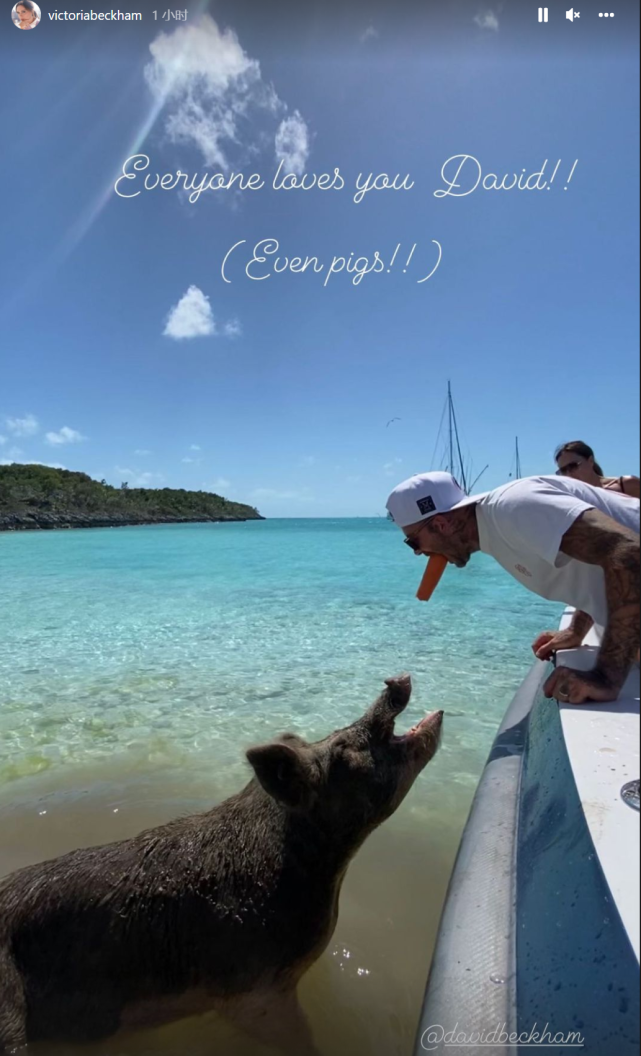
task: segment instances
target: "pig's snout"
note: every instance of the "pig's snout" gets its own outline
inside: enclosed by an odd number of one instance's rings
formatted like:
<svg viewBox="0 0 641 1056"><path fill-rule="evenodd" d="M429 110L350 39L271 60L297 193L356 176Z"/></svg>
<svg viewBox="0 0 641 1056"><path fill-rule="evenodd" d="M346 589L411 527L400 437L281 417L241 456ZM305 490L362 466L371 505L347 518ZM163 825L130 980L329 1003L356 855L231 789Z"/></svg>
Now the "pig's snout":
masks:
<svg viewBox="0 0 641 1056"><path fill-rule="evenodd" d="M429 714L419 722L415 729L416 733L424 733L431 737L436 741L437 745L441 735L444 714L444 710L438 710Z"/></svg>
<svg viewBox="0 0 641 1056"><path fill-rule="evenodd" d="M429 713L405 734L395 736L393 740L409 742L415 739L430 738L436 741L440 738L444 713L443 709Z"/></svg>

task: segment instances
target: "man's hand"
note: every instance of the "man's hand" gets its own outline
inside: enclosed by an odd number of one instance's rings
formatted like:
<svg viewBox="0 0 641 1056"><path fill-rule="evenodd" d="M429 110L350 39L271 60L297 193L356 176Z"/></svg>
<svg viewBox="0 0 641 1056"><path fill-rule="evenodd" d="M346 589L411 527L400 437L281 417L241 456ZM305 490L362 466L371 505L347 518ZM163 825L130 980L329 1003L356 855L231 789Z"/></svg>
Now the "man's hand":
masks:
<svg viewBox="0 0 641 1056"><path fill-rule="evenodd" d="M553 697L563 703L579 704L609 702L617 699L621 689L621 684L615 684L601 671L597 668L591 671L579 671L565 667L558 667L546 682L544 686L544 695L549 698Z"/></svg>
<svg viewBox="0 0 641 1056"><path fill-rule="evenodd" d="M548 660L558 651L579 648L593 625L594 621L590 615L577 609L573 615L570 626L562 631L550 631L542 632L535 640L532 647L535 654L540 660Z"/></svg>
<svg viewBox="0 0 641 1056"><path fill-rule="evenodd" d="M541 660L549 660L557 651L575 649L580 647L583 641L583 637L573 632L571 628L561 631L544 631L536 638L532 645L532 648L537 658Z"/></svg>

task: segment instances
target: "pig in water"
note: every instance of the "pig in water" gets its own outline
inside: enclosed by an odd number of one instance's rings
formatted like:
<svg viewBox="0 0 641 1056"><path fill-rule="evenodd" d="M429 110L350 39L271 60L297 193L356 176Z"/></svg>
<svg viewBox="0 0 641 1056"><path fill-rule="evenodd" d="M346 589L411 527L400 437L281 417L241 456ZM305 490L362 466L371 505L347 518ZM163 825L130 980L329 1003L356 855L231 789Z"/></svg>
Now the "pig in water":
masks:
<svg viewBox="0 0 641 1056"><path fill-rule="evenodd" d="M304 1056L316 1051L295 991L300 978L327 947L337 923L339 893L349 862L368 835L397 808L438 747L443 712L432 713L402 737L394 734L394 719L406 707L412 691L409 676L386 681L386 690L360 720L312 745L292 733L246 752L255 776L244 789L207 813L180 819L111 845L80 850L21 870L0 881L0 1052L10 1052L27 1042L45 1039L85 1042L215 1009L258 1038Z"/></svg>

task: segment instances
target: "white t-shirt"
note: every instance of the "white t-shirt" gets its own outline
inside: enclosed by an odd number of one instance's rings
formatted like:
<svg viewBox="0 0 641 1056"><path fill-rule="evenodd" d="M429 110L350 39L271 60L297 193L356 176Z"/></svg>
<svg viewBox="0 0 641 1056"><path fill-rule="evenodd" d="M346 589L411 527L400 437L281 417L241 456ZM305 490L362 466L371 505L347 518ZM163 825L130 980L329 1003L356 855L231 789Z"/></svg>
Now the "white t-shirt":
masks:
<svg viewBox="0 0 641 1056"><path fill-rule="evenodd" d="M492 556L513 576L530 590L549 600L559 601L588 613L601 629L606 626L608 615L604 574L602 568L570 558L559 551L562 538L579 516L589 509L596 508L638 534L640 530L640 501L613 491L595 487L569 478L553 476L523 478L503 486L480 498L476 511L481 550Z"/></svg>

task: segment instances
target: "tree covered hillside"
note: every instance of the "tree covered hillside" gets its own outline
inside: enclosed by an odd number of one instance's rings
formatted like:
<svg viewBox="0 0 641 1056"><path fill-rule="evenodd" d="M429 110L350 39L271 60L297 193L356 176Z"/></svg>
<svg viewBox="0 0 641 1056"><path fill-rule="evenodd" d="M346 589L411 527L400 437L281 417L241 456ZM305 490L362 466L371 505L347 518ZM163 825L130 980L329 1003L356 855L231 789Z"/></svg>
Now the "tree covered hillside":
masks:
<svg viewBox="0 0 641 1056"><path fill-rule="evenodd" d="M189 491L182 489L129 488L126 482L117 488L91 478L87 474L33 464L12 464L0 467L0 530L69 527L93 527L194 521L233 521L263 519L254 507L230 501L219 495L203 491Z"/></svg>

